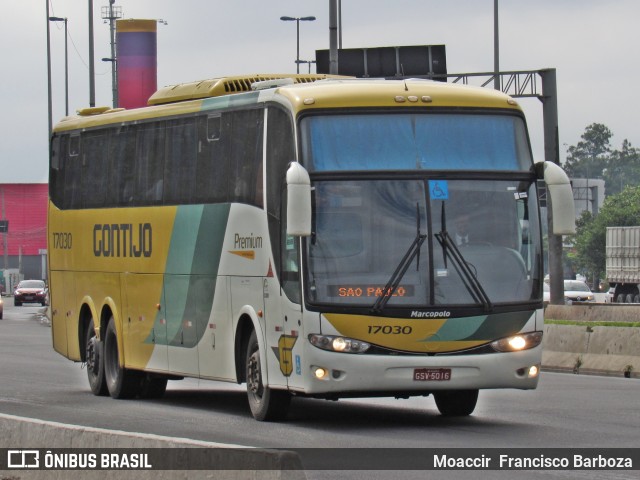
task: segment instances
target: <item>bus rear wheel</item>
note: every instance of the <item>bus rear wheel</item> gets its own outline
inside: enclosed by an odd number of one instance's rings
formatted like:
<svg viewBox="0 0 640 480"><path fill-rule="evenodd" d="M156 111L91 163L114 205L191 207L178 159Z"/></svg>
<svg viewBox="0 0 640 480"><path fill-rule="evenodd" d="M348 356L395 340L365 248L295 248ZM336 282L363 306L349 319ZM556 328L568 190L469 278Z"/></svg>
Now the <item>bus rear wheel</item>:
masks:
<svg viewBox="0 0 640 480"><path fill-rule="evenodd" d="M121 399L133 398L140 393L141 380L141 376L140 372L126 369L120 366L119 359L119 353L115 323L114 317L111 317L108 323L105 335L104 356L104 370L106 382L109 393L112 398Z"/></svg>
<svg viewBox="0 0 640 480"><path fill-rule="evenodd" d="M104 372L103 343L96 337L93 318L91 319L88 326L85 338L85 355L87 374L90 387L94 395L99 396L107 395L108 391Z"/></svg>
<svg viewBox="0 0 640 480"><path fill-rule="evenodd" d="M444 416L468 416L474 411L478 397L478 389L474 390L461 390L443 391L434 393L434 398L439 412Z"/></svg>
<svg viewBox="0 0 640 480"><path fill-rule="evenodd" d="M252 414L256 420L263 421L268 421L281 420L285 418L291 401L291 396L287 391L274 390L263 385L262 378L260 356L260 352L256 332L253 331L249 340L247 348L245 367L248 401Z"/></svg>

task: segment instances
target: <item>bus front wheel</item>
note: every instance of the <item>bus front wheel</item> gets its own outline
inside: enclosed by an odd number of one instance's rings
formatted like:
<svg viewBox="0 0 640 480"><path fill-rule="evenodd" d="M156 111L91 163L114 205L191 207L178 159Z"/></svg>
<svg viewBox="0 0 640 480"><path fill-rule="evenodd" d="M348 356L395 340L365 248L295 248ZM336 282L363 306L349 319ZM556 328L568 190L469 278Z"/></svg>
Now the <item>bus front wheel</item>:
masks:
<svg viewBox="0 0 640 480"><path fill-rule="evenodd" d="M260 356L260 352L256 332L253 331L249 340L247 349L245 367L248 401L252 414L256 420L265 421L281 420L286 416L291 399L291 395L287 391L274 390L263 385L262 378Z"/></svg>
<svg viewBox="0 0 640 480"><path fill-rule="evenodd" d="M121 399L132 398L140 393L141 377L139 372L126 369L120 366L119 359L119 353L115 323L114 317L111 317L108 323L105 335L104 356L104 370L106 382L109 393L112 398Z"/></svg>
<svg viewBox="0 0 640 480"><path fill-rule="evenodd" d="M90 387L94 395L99 396L107 395L108 391L104 372L103 343L96 337L93 318L89 323L85 338L85 355L87 374Z"/></svg>
<svg viewBox="0 0 640 480"><path fill-rule="evenodd" d="M468 416L474 411L478 397L478 389L474 390L458 390L435 392L434 397L439 412L444 416Z"/></svg>

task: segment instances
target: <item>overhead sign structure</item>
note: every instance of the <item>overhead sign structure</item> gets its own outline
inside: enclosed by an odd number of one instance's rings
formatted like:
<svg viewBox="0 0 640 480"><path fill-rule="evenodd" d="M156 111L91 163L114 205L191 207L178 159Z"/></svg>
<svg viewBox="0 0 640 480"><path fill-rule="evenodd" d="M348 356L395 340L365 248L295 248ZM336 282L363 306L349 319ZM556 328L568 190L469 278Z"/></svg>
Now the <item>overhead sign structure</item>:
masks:
<svg viewBox="0 0 640 480"><path fill-rule="evenodd" d="M397 46L372 48L338 49L338 74L353 76L361 78L378 77L400 77L442 75L447 75L445 45L421 45L417 46ZM316 50L316 65L317 73L330 73L329 50ZM438 80L446 81L445 77Z"/></svg>

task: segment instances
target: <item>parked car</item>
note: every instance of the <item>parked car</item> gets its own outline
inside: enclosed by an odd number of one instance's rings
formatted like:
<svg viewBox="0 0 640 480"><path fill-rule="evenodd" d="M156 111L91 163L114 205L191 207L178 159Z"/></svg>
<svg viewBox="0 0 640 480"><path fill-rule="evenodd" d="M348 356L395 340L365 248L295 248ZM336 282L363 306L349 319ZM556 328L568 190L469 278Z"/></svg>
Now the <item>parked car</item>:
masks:
<svg viewBox="0 0 640 480"><path fill-rule="evenodd" d="M44 281L40 280L22 280L17 286L14 292L14 306L20 306L24 303L39 303L44 307L47 303L48 290Z"/></svg>
<svg viewBox="0 0 640 480"><path fill-rule="evenodd" d="M569 303L574 301L585 302L595 302L595 297L589 287L584 281L572 280L564 280L564 290L565 302Z"/></svg>

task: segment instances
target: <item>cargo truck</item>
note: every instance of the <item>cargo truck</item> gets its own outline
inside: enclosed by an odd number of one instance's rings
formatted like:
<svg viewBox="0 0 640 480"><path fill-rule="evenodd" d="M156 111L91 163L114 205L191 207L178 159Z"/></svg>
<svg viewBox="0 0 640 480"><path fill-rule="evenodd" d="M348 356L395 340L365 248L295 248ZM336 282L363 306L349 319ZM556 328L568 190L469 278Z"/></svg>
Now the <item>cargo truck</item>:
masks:
<svg viewBox="0 0 640 480"><path fill-rule="evenodd" d="M610 285L614 290L612 301L620 303L640 303L640 226L631 226L627 227L607 227L606 238L606 277Z"/></svg>

